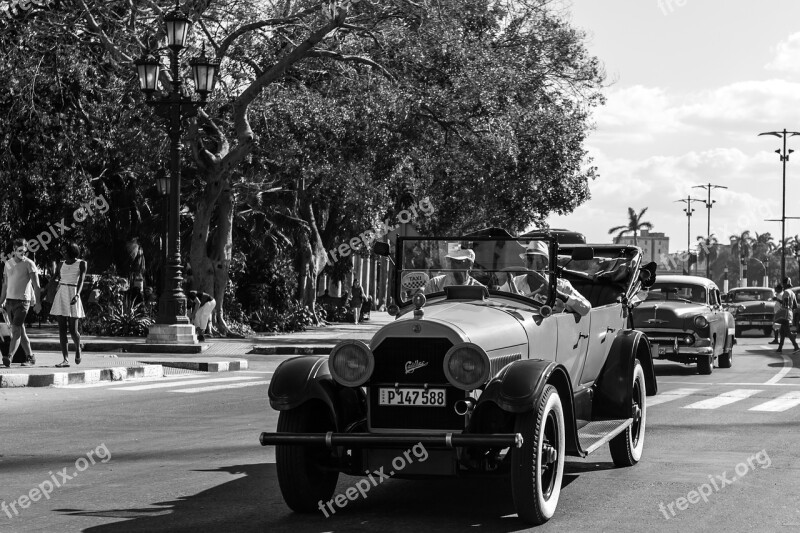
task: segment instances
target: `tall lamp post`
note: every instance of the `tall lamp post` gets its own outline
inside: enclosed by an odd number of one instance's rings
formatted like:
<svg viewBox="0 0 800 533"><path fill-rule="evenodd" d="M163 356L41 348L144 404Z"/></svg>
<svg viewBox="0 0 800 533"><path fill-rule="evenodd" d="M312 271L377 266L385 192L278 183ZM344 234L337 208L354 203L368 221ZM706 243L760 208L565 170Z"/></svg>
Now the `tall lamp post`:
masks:
<svg viewBox="0 0 800 533"><path fill-rule="evenodd" d="M787 218L799 218L797 217L786 217L786 163L789 159L789 156L794 150L787 150L787 137L791 136L800 135L800 132L787 131L784 127L784 131L779 131L765 132L758 134L759 136L768 135L775 136L783 140L783 148L774 151L779 154L782 165L782 215L780 221L782 224L781 243L785 243L785 222ZM781 256L781 280L786 279L785 256L785 246L783 246Z"/></svg>
<svg viewBox="0 0 800 533"><path fill-rule="evenodd" d="M711 189L727 189L727 186L715 185L708 183L708 184L693 186L693 188L703 188L707 190L707 199L705 203L708 211L707 224L707 230L706 247L710 246L710 238L711 234L710 227L710 217L711 209L716 200L712 201L711 198ZM706 250L706 277L710 279L710 264L708 250Z"/></svg>
<svg viewBox="0 0 800 533"><path fill-rule="evenodd" d="M161 281L158 294L162 294L166 288L166 267L168 260L168 251L167 247L168 235L168 224L169 198L171 191L171 179L163 170L159 170L156 180L158 191L162 199L161 207L162 221L161 250L161 268L160 277Z"/></svg>
<svg viewBox="0 0 800 533"><path fill-rule="evenodd" d="M691 251L692 247L691 238L691 220L692 214L695 210L691 206L691 202L702 202L702 199L693 199L690 195L685 199L676 200L675 202L682 202L686 204L686 207L683 209L687 216L687 248L689 256L691 257ZM696 269L696 262L695 267Z"/></svg>
<svg viewBox="0 0 800 533"><path fill-rule="evenodd" d="M147 97L147 104L155 107L158 114L166 119L170 145L170 166L168 236L168 257L164 277L164 286L159 299L159 308L156 323L149 328L148 343L197 343L194 329L186 315L186 298L182 289L180 242L180 179L181 123L184 118L195 116L199 107L205 105L208 96L214 89L219 62L207 58L204 49L201 55L190 61L196 91L200 96L199 102L183 94L179 57L180 51L184 48L191 22L179 9L179 0L176 0L175 9L164 17L169 55L170 88L166 95L154 99L159 79L160 62L157 57L146 55L135 62L139 78L140 88Z"/></svg>

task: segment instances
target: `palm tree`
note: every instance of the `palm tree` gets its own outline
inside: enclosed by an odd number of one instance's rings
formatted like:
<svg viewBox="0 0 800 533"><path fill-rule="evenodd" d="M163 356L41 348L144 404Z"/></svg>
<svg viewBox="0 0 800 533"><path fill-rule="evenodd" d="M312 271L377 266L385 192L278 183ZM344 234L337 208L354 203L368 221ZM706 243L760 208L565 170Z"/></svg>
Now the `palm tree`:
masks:
<svg viewBox="0 0 800 533"><path fill-rule="evenodd" d="M731 246L731 253L739 255L739 279L744 280L744 268L746 261L752 253L752 245L753 239L748 229L737 235L732 235L729 237Z"/></svg>
<svg viewBox="0 0 800 533"><path fill-rule="evenodd" d="M637 216L633 208L629 207L628 210L628 224L614 227L607 232L610 234L618 233L615 238L615 244L624 235L632 233L635 247L637 244L637 240L638 232L644 229L650 230L653 226L652 222L642 221L643 216L648 208L643 208Z"/></svg>
<svg viewBox="0 0 800 533"><path fill-rule="evenodd" d="M718 249L719 242L715 234L710 234L707 239L705 236L697 236L698 246L699 249L698 254L698 262L706 261L706 277L710 277L710 263L717 259Z"/></svg>

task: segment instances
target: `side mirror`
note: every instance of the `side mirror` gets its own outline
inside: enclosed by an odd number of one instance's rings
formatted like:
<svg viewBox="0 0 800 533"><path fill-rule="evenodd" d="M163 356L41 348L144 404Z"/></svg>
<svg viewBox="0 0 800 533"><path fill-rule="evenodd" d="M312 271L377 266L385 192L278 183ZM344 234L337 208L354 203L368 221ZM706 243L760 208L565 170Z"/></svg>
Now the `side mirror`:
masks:
<svg viewBox="0 0 800 533"><path fill-rule="evenodd" d="M372 251L377 255L386 257L390 256L390 247L389 243L383 242L375 242L372 247Z"/></svg>

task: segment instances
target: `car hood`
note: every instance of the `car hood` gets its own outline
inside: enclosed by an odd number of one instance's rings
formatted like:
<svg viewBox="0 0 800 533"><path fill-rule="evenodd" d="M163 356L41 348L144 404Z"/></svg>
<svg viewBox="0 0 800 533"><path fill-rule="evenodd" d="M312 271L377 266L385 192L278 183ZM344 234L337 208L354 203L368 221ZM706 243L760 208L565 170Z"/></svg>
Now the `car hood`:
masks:
<svg viewBox="0 0 800 533"><path fill-rule="evenodd" d="M454 302L442 301L423 307L423 318L415 318L412 310L379 330L370 343L373 349L386 337L409 337L414 336L437 337L448 337L452 343L465 342L473 342L488 352L527 343L528 339L524 328L518 319L511 314L515 309L492 304L491 301L481 302Z"/></svg>
<svg viewBox="0 0 800 533"><path fill-rule="evenodd" d="M686 329L684 325L686 319L692 319L696 316L704 314L708 311L706 306L697 304L675 301L656 301L652 302L644 302L634 309L632 316L635 329L670 328Z"/></svg>
<svg viewBox="0 0 800 533"><path fill-rule="evenodd" d="M775 301L747 301L745 302L737 302L728 304L728 307L733 308L737 307L744 308L741 312L750 313L765 313L773 312L775 305Z"/></svg>

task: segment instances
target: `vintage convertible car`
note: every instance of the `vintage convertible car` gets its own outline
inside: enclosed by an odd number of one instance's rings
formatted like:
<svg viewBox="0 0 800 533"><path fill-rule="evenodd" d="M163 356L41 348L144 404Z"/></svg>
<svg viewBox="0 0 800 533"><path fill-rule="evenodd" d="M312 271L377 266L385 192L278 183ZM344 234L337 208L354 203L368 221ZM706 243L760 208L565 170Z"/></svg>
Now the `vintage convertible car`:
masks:
<svg viewBox="0 0 800 533"><path fill-rule="evenodd" d="M545 280L544 276L524 267L527 239L484 237L397 238L394 294L400 310L396 320L380 329L369 343L343 340L328 356L302 356L285 361L276 369L268 391L271 408L280 411L277 432L261 433L261 445L276 445L277 478L285 501L296 512L313 512L345 503L355 493L333 497L339 473L375 479L375 471L405 477L507 475L510 479L514 503L520 519L540 524L553 517L559 498L566 455L583 457L607 443L616 466L634 466L643 455L647 396L657 393L650 348L646 335L631 328L629 317L632 296L655 279L655 262L643 268L640 248L619 245L559 247L553 235L533 240L549 252L546 283L517 291L517 280ZM432 276L458 275L445 258L474 255L473 285L451 285L424 296L420 291ZM565 297L553 291L559 277L568 279L593 305L584 315L563 310ZM426 461L412 461L408 450L426 449Z"/></svg>
<svg viewBox="0 0 800 533"><path fill-rule="evenodd" d="M735 342L735 324L733 315L722 307L718 287L714 282L703 277L675 275L661 275L647 292L645 300L635 308L632 315L634 327L647 335L650 341L654 358L686 363L697 363L699 374L710 374L716 361L721 368L730 368L732 364L732 348Z"/></svg>
<svg viewBox="0 0 800 533"><path fill-rule="evenodd" d="M775 304L775 293L773 289L768 287L738 287L730 290L724 297L724 305L734 316L736 323L736 337L740 336L743 330L756 329L762 330L763 334L771 337L773 333L773 319Z"/></svg>

